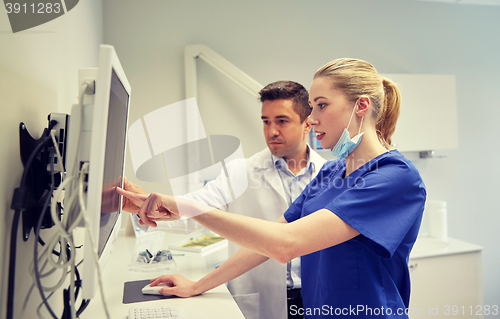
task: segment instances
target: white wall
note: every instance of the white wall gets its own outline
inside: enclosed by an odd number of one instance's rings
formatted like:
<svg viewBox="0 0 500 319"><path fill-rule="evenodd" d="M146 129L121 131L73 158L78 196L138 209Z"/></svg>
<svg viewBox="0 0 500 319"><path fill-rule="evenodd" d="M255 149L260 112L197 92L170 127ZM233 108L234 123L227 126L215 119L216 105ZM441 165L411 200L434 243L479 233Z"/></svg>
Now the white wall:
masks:
<svg viewBox="0 0 500 319"><path fill-rule="evenodd" d="M484 304L497 304L500 299L500 255L498 251L500 236L496 226L500 224L500 208L494 200L499 189L497 181L500 177L497 121L500 116L500 64L498 60L500 49L500 7L393 0L342 0L292 1L164 0L136 1L108 0L104 2L104 40L115 46L134 90L131 109L131 122L160 107L184 99L183 48L189 44L206 44L247 73L262 84L282 79L296 80L309 87L314 71L332 59L346 56L364 59L373 63L381 73L455 74L457 83L459 150L437 151L448 158L416 161L428 188L428 198L446 200L449 208L449 236L483 245ZM237 135L241 140L245 154L249 155L266 146L260 134L260 111L258 103L203 63L199 63L200 87L200 110L208 134L223 133ZM168 185L141 183L149 191L168 191ZM127 174L133 181L133 172L129 164Z"/></svg>
<svg viewBox="0 0 500 319"><path fill-rule="evenodd" d="M42 26L17 34L12 34L5 11L0 10L0 106L1 110L0 175L0 205L5 213L0 232L2 255L7 256L12 212L9 208L14 187L20 180L22 166L19 159L18 124L23 120L34 135L39 135L46 125L46 115L51 112L69 112L69 105L75 102L77 94L76 80L78 67L97 66L97 45L102 42L114 45L133 89L130 123L156 109L184 98L183 47L188 44L206 44L263 84L282 79L299 81L308 87L315 70L332 59L347 56L365 59L373 63L381 73L411 73L456 74L460 149L437 152L448 158L416 161L428 188L429 199L445 199L449 205L449 235L484 246L483 265L485 304L496 304L500 299L500 256L497 252L500 236L495 226L500 224L500 210L494 201L498 187L496 182L500 177L500 169L495 165L499 157L496 122L500 115L500 102L495 98L500 89L500 64L497 59L500 48L500 7L455 5L451 4L392 0L318 0L313 2L298 0L283 1L175 0L153 0L147 1L105 0L103 14L100 0L82 1L69 13ZM233 134L241 139L245 154L250 155L266 146L260 134L259 103L203 63L199 63L200 85L200 111L208 134ZM30 257L24 251L32 249L32 241L26 244L19 239L17 281L22 286L17 291L17 311L23 301L30 281L26 277ZM7 271L7 258L3 258L1 285L1 319L5 314ZM141 183L149 191L168 191L169 185ZM127 176L134 181L131 166L128 160ZM27 313L32 315L34 301Z"/></svg>
<svg viewBox="0 0 500 319"><path fill-rule="evenodd" d="M98 46L102 41L103 33L102 0L82 1L68 13L48 23L13 35L5 9L0 11L0 128L2 137L0 141L0 208L2 212L2 221L0 225L0 237L2 241L0 254L3 261L0 265L1 277L1 307L0 319L5 317L7 294L9 247L12 221L14 213L10 208L13 191L19 184L22 172L19 150L18 126L20 122L25 122L29 131L37 139L47 125L47 115L52 112L70 113L70 105L77 102L78 88L77 76L79 67L97 67ZM27 243L23 242L19 231L17 255L15 307L14 318L20 318L20 311L31 283L28 271L29 265L32 261L33 241L33 233ZM25 318L36 318L35 310L40 302L37 291L34 291L25 313ZM58 290L53 300L57 314L61 313L62 290Z"/></svg>

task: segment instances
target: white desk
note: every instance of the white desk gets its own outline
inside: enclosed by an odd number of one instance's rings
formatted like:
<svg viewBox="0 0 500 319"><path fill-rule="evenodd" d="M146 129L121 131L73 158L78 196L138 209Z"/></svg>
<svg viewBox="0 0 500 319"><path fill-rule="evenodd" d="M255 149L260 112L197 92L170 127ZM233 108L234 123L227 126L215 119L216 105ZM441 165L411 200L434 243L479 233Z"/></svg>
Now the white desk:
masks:
<svg viewBox="0 0 500 319"><path fill-rule="evenodd" d="M135 237L128 237L119 235L113 253L104 270L103 274L104 292L109 311L112 319L123 319L128 318L129 309L137 307L155 307L163 305L174 305L180 307L186 319L225 319L244 319L243 315L224 284L201 295L189 298L175 298L137 303L123 304L123 290L125 282L148 279L162 275L178 273L191 280L198 280L210 271L205 258L196 253L186 252L184 257L175 257L179 269L172 269L159 272L146 272L132 271L128 270L135 243ZM87 319L106 318L99 291L79 318ZM171 251L175 253L184 253L179 251Z"/></svg>

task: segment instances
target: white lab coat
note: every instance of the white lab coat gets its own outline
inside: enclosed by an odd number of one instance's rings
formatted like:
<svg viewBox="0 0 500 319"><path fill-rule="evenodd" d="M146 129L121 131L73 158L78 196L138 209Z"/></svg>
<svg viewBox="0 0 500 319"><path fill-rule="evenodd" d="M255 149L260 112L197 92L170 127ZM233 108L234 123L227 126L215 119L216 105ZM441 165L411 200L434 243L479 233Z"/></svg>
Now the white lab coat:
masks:
<svg viewBox="0 0 500 319"><path fill-rule="evenodd" d="M222 174L216 179L210 182L203 188L195 192L186 195L182 197L200 202L230 212L271 221L276 221L281 217L288 207L285 193L281 179L277 170L275 169L270 150L267 148L244 160L248 182L248 187L242 195L234 200L226 197L229 193L225 181L226 177ZM258 266L228 283L228 287L236 302L247 319L287 319L286 270L286 265L271 259ZM323 158L310 148L310 160L314 165L314 177L325 162ZM242 165L233 165L227 164L227 173L233 181L238 180L238 175L245 173L240 169L232 169ZM164 230L171 229L176 222L159 222L157 230ZM229 257L239 250L239 246L230 242L228 248ZM183 222L184 226L192 230L196 228L197 223L190 219Z"/></svg>

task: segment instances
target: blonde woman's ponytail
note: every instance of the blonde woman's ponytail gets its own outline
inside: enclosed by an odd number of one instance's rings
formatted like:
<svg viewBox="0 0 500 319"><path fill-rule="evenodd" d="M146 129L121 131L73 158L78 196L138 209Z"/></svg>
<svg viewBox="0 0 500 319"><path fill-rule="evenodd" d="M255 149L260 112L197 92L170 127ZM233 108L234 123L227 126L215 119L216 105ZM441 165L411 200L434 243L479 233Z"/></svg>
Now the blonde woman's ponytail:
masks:
<svg viewBox="0 0 500 319"><path fill-rule="evenodd" d="M392 142L391 138L395 130L398 117L400 113L401 97L398 87L390 80L386 78L382 78L382 82L384 90L384 101L380 108L378 115L376 126L377 135L380 141L386 148L390 148Z"/></svg>

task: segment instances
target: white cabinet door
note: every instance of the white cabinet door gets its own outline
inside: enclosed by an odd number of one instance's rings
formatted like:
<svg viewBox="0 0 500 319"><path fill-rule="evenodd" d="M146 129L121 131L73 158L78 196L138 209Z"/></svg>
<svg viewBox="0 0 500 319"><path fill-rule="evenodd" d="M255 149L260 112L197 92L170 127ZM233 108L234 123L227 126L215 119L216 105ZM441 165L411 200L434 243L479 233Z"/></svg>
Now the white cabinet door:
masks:
<svg viewBox="0 0 500 319"><path fill-rule="evenodd" d="M426 258L410 259L409 264L412 289L411 294L409 315L410 319L441 318L483 318L482 314L483 310L481 268L481 252L465 253Z"/></svg>

